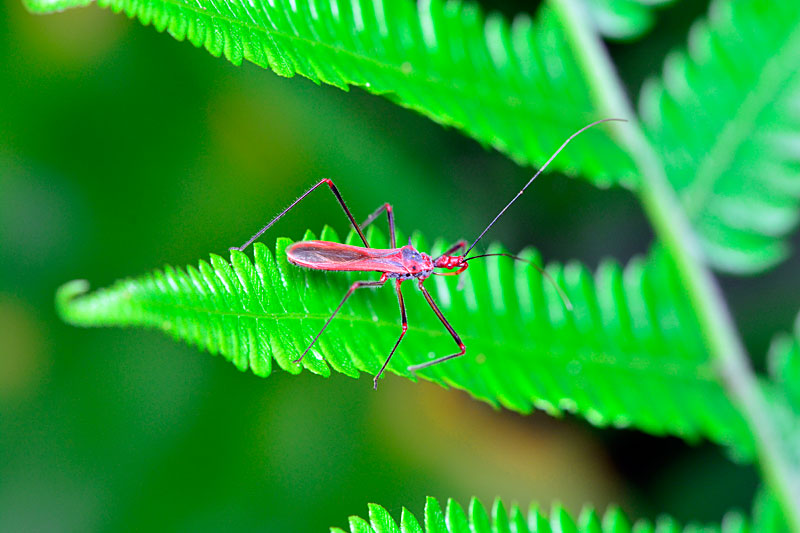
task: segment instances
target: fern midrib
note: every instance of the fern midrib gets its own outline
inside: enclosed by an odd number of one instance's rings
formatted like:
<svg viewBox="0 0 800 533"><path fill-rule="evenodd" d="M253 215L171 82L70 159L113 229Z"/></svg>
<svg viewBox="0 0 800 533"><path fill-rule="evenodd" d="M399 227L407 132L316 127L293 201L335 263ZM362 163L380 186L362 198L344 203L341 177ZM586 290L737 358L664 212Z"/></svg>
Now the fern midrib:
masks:
<svg viewBox="0 0 800 533"><path fill-rule="evenodd" d="M796 504L800 499L800 472L785 448L755 376L749 364L749 358L739 337L731 315L718 286L707 268L699 262L698 246L685 211L669 181L663 159L634 120L626 125L616 125L620 140L632 157L642 179L640 191L641 201L657 235L675 264L694 308L706 346L729 397L742 415L751 431L766 482L782 502L782 507L794 529L800 531L800 512ZM595 28L585 16L577 0L555 0L555 5L564 20L568 37L584 70L598 106L612 116L635 117L608 53L603 47Z"/></svg>
<svg viewBox="0 0 800 533"><path fill-rule="evenodd" d="M460 95L467 95L461 101L477 100L481 107L491 108L499 115L518 115L521 108L529 116L541 118L542 121L554 122L563 125L565 129L573 128L575 124L564 119L565 113L544 114L541 106L535 107L525 104L529 101L516 93L507 94L501 99L495 94L483 88L488 86L475 80L447 78L432 76L429 71L423 72L411 66L410 70L402 66L379 61L371 56L365 56L346 48L273 29L269 30L255 24L174 0L147 0L153 3L171 4L181 10L186 10L206 16L219 19L233 26L237 26L251 30L264 35L268 40L276 36L307 45L324 47L336 53L347 55L354 59L374 65L378 69L388 70L405 77L412 76L425 84L451 91ZM428 112L428 109L400 101L401 105ZM468 126L452 119L452 123L460 127ZM120 4L120 0L105 0L110 4ZM461 82L448 84L446 81ZM547 109L558 108L551 105ZM504 84L509 90L511 86ZM468 92L468 87L473 90Z"/></svg>
<svg viewBox="0 0 800 533"><path fill-rule="evenodd" d="M743 103L731 117L711 147L700 160L695 178L690 185L681 192L681 201L690 219L695 220L701 215L713 192L715 183L723 176L735 159L737 151L751 136L759 115L775 100L775 96L785 88L787 81L797 74L796 59L800 52L800 23L795 28L783 42L778 54L770 58L762 70L755 88L745 98Z"/></svg>
<svg viewBox="0 0 800 533"><path fill-rule="evenodd" d="M551 359L563 360L565 364L576 360L605 368L624 369L635 375L651 375L668 376L674 380L688 383L705 382L716 386L717 382L712 367L705 363L689 364L682 359L663 360L657 357L631 357L622 362L615 357L610 357L605 353L592 351L575 353L567 350L547 350L547 356ZM162 314L167 317L174 315L176 311L197 315L204 314L225 317L264 319L278 321L285 320L306 321L313 318L322 322L329 318L329 313L294 313L290 312L266 313L230 311L154 301L139 301L136 306L140 308L160 308L168 310ZM506 352L510 351L520 355L519 359L531 356L532 348L515 342L511 339L505 337L502 343L488 341L485 336L476 336L469 333L459 334L467 346L468 352L487 353ZM341 314L336 317L337 322L363 323L378 327L399 330L399 323L381 319L375 320L357 315ZM443 329L433 329L409 323L408 332L416 332L432 337L445 337L447 332ZM485 348L481 350L470 350L470 346L477 346ZM170 323L171 319L165 318L161 323Z"/></svg>

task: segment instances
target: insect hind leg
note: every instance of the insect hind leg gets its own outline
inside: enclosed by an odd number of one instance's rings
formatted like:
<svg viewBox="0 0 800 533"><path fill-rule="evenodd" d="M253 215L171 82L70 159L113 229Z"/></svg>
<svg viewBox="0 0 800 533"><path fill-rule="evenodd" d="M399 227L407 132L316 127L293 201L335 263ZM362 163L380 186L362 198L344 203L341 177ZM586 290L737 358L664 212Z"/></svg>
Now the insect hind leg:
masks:
<svg viewBox="0 0 800 533"><path fill-rule="evenodd" d="M387 214L388 224L390 236L390 248L396 248L395 225L394 217L392 207L389 203L385 203L377 209L371 214L367 218L359 227L363 230L376 219L385 211Z"/></svg>
<svg viewBox="0 0 800 533"><path fill-rule="evenodd" d="M341 195L336 187L330 179L325 178L321 180L316 184L306 191L298 198L257 232L247 241L242 246L230 248L243 251L293 208L304 199L312 192L320 186L324 184L328 186L334 195L347 216L350 222L366 247L369 247L368 242L361 229L356 222L351 212L345 203Z"/></svg>
<svg viewBox="0 0 800 533"><path fill-rule="evenodd" d="M301 362L306 355L315 344L320 337L351 295L359 288L370 287L379 287L384 285L388 278L384 273L378 281L358 281L352 284L339 304L327 320L322 328L309 345L304 351L299 358L293 361L295 364Z"/></svg>
<svg viewBox="0 0 800 533"><path fill-rule="evenodd" d="M407 331L408 327L406 312L404 302L401 291L401 285L403 280L399 279L395 279L395 286L399 304L401 317L401 327L402 329L400 335L390 353L386 359L377 375L374 378L374 390L377 390L378 380L381 376L395 352Z"/></svg>

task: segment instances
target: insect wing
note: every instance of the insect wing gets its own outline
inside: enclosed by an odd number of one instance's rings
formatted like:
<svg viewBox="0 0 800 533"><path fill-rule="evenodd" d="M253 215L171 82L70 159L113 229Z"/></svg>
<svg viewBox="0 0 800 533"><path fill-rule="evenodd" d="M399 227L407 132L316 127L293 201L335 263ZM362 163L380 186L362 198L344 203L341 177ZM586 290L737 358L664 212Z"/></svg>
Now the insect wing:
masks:
<svg viewBox="0 0 800 533"><path fill-rule="evenodd" d="M406 272L399 260L399 251L394 249L372 249L324 241L303 241L291 245L286 251L288 260L295 265L319 270L338 271L351 271Z"/></svg>

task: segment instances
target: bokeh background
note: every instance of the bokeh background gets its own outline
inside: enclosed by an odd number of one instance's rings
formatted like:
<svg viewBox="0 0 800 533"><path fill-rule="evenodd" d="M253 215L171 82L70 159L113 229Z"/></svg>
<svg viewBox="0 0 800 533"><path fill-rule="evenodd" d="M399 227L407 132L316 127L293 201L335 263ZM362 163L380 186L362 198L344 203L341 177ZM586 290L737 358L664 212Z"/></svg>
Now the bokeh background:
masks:
<svg viewBox="0 0 800 533"><path fill-rule="evenodd" d="M324 531L331 525L345 526L348 514L365 515L368 501L383 504L398 518L402 505L420 513L426 496L518 501L562 502L575 512L584 503L618 503L634 518L670 513L683 520L718 521L727 508L748 509L758 477L753 467L736 465L714 446L650 437L637 432L598 429L577 418L553 419L539 413L525 417L489 408L460 392L389 376L375 394L371 380L276 373L263 380L154 331L72 328L58 321L53 308L54 289L67 280L86 277L96 287L170 263L181 266L239 243L318 178L333 177L358 219L386 200L394 204L400 228L452 239L476 235L531 173L455 132L354 88L348 93L299 78L287 80L248 64L236 67L118 15L94 7L48 16L30 16L17 0L2 0L0 15L0 487L0 531ZM491 237L515 249L534 243L551 260L579 259L593 267L606 255L624 261L646 250L652 233L635 199L624 190L599 191L579 180L548 174L493 228ZM721 280L747 344L759 368L773 331L789 329L796 309L786 295L799 290L795 257L764 277ZM661 10L656 30L639 42L610 47L632 95L646 76L657 72L666 51L683 43L691 21L706 9L702 1ZM343 234L348 224L331 196L319 192L269 235L297 237L328 222ZM533 8L529 2L484 3L510 14Z"/></svg>

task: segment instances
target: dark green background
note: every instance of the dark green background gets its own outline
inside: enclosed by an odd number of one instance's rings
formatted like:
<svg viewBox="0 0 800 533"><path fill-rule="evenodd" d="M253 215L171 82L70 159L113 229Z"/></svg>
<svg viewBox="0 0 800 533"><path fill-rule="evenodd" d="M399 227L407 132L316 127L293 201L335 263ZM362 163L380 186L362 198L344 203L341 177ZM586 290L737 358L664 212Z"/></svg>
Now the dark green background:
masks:
<svg viewBox="0 0 800 533"><path fill-rule="evenodd" d="M757 481L753 468L732 465L719 449L625 431L599 430L578 419L554 420L540 413L525 417L494 410L459 393L388 376L375 394L371 380L278 373L263 380L154 331L71 328L55 318L52 302L55 287L72 278L87 278L95 287L169 263L181 266L239 243L318 178L332 177L359 219L386 200L394 204L399 227L454 239L475 236L531 173L424 118L356 89L348 93L301 79L283 79L251 65L236 67L118 15L94 7L46 17L27 14L17 0L6 0L0 15L0 387L0 531L223 530L322 531L366 510L367 502L381 503L397 518L403 504L419 513L426 495L466 500L474 494L489 502L494 495L522 502L559 500L575 511L584 503L619 502L635 519L665 513L716 522L729 507L747 508ZM604 255L625 261L647 248L651 232L633 196L622 190L598 191L580 181L551 174L537 184L490 234L513 249L533 243L551 260L579 259L594 267ZM789 328L794 311L785 297L798 267L796 258L765 278L723 281L750 349L761 360L773 330ZM692 15L674 8L662 14L660 29L641 43L611 48L633 93L645 75L656 72L668 47L682 43ZM267 242L282 234L295 238L328 222L343 234L348 224L332 197L321 191L280 223ZM521 8L505 2L508 13Z"/></svg>

